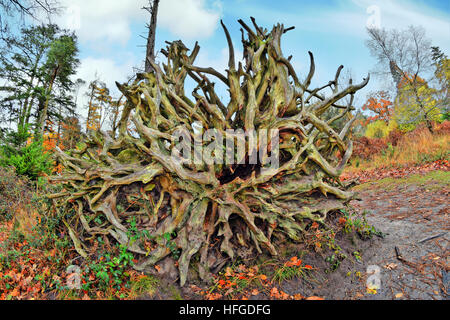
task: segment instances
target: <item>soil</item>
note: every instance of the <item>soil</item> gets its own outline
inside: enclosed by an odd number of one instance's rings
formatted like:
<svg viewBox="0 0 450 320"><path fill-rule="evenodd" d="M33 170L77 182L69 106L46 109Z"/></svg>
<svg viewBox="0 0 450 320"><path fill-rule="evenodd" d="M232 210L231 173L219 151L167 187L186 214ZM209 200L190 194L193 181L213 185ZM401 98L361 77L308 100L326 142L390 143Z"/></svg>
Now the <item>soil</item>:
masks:
<svg viewBox="0 0 450 320"><path fill-rule="evenodd" d="M356 201L352 204L357 208L368 212L367 221L381 231L387 234L385 238L374 242L363 258L366 265L378 265L381 269L381 284L377 294L364 296L365 299L448 299L448 274L450 270L449 259L449 249L450 224L449 217L450 209L448 196L450 191L448 184L443 185L430 180L425 183L419 184L400 184L388 190L382 187L377 187L377 183L369 184L361 193L362 201Z"/></svg>
<svg viewBox="0 0 450 320"><path fill-rule="evenodd" d="M345 260L337 271L323 275L325 279L322 286L316 286L309 291L305 290L305 295L315 295L330 299L409 299L436 300L449 299L448 291L450 266L449 262L450 214L449 197L449 183L437 182L430 179L421 184L402 182L388 186L379 182L372 182L358 187L361 201L354 201L350 204L360 212L364 212L368 223L384 234L384 238L377 237L367 241L359 241L355 244L340 244L348 250L357 247L362 258L360 263L352 263L350 259ZM366 282L372 274L370 266L379 270L379 290L368 292ZM284 284L287 294L298 289L292 281ZM357 272L361 273L361 277L354 277Z"/></svg>

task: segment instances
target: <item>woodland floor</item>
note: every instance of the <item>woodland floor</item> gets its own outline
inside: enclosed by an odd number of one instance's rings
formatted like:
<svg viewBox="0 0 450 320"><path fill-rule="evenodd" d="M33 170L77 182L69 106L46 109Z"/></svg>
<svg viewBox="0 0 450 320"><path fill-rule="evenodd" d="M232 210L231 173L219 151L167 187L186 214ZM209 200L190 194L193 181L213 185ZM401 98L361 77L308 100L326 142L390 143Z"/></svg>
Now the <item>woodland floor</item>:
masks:
<svg viewBox="0 0 450 320"><path fill-rule="evenodd" d="M358 213L364 212L368 223L382 232L382 236L375 236L368 240L361 240L358 236L341 233L336 234L336 242L341 248L341 252L348 257L340 262L336 270L330 271L330 261L325 260L329 253L307 253L299 248L289 249L283 254L288 257L299 252L305 252L299 255L304 262L313 266L315 271L308 276L286 280L276 284L277 290L291 297L298 295L305 297L320 297L327 300L358 299L386 299L390 300L401 299L449 299L448 292L450 266L449 261L449 252L450 227L449 212L450 173L447 162L442 169L438 163L439 169L428 165L401 173L397 170L391 174L384 173L382 179L374 181L366 177L363 181L368 181L353 188L360 194L361 200L356 200L351 203ZM366 284L368 266L377 266L380 271L380 288L376 290L368 290ZM257 290L257 294L246 296L250 299L274 299L273 291ZM179 299L202 299L188 287L180 290ZM171 299L171 294L162 293L154 295L153 299Z"/></svg>
<svg viewBox="0 0 450 320"><path fill-rule="evenodd" d="M245 269L238 271L239 275L257 274L254 279L266 273L268 280L243 286L243 294L227 296L224 291L216 290L216 295L204 295L209 288L202 286L190 285L180 288L176 278L169 277L173 266L161 264L157 269L167 269L167 276L156 275L159 283L151 295L142 295L138 299L209 299L213 298L230 299L303 299L307 297L319 297L327 300L360 299L449 299L448 292L450 266L449 261L449 253L450 225L449 214L450 170L447 162L434 167L426 166L401 173L397 170L391 174L385 173L381 176L361 179L362 184L353 188L361 198L350 203L358 214L364 213L368 223L378 231L382 232L382 236L374 236L370 239L363 240L354 233L336 232L335 243L348 258L331 260L332 250L319 250L315 252L309 248L296 246L283 249L282 258L287 261L292 257L299 257L305 267L313 266L312 270L305 270L305 276L279 281L273 280L270 265L280 267L280 263L262 255L246 264L258 266L258 269ZM379 266L381 284L378 290L368 290L366 286L368 266ZM5 241L1 236L7 234L0 232L0 242Z"/></svg>
<svg viewBox="0 0 450 320"><path fill-rule="evenodd" d="M313 293L326 299L448 299L449 273L450 269L449 252L450 226L449 213L450 171L429 171L431 172L414 174L399 178L386 178L376 181L365 183L354 188L360 195L361 200L350 203L360 212L366 211L367 222L386 235L382 238L376 237L368 241L359 241L358 245L362 261L353 265L345 261L338 270L330 274L322 287L317 287ZM381 288L368 295L366 287L366 270L371 264L380 267ZM364 276L355 281L354 277L348 275L348 271L353 275L358 271ZM400 256L397 258L396 247ZM426 240L437 235L437 238ZM288 288L294 284L286 284Z"/></svg>
<svg viewBox="0 0 450 320"><path fill-rule="evenodd" d="M449 260L450 219L449 192L450 172L434 171L423 175L417 174L398 179L388 178L355 187L360 193L362 200L351 203L358 209L368 211L367 218L368 222L387 235L384 239L377 239L365 253L363 260L365 265L378 265L381 269L381 287L376 294L364 298L377 299L448 299L449 273L450 269ZM397 256L396 246L401 257ZM332 298L340 298L338 295Z"/></svg>

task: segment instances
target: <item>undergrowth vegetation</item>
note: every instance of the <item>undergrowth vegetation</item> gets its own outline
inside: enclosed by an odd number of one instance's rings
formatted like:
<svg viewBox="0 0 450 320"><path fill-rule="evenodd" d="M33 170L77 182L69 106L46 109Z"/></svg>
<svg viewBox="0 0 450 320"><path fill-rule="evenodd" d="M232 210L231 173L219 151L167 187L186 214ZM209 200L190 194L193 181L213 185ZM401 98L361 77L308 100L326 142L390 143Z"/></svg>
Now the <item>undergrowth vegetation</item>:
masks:
<svg viewBox="0 0 450 320"><path fill-rule="evenodd" d="M0 231L0 299L134 299L142 297L153 298L167 285L156 276L135 271L132 267L136 261L134 255L126 250L125 246L115 243L109 236L101 235L89 239L90 249L86 258L80 257L75 250L64 222L73 217L74 212L66 212L53 206L51 200L43 196L47 192L59 192L59 186L47 185L43 188L25 178L18 178L13 169L0 169L1 224ZM192 286L193 292L203 299L247 299L253 296L274 299L308 299L301 292L294 294L287 294L279 287L283 282L293 280L316 281L317 268L306 262L305 255L309 250L287 250L277 259L240 260L229 265L221 272L214 276L210 283L198 283ZM313 221L305 234L306 249L311 248L329 264L329 272L335 271L343 260L349 258L344 254L336 239L336 235L358 235L363 239L375 233L362 219L343 210L336 213L337 228L331 228ZM129 236L131 240L147 236L131 228ZM168 234L163 239L173 254L177 253L170 240L172 235ZM172 287L169 299L182 299L178 290ZM155 265L156 270L161 268Z"/></svg>
<svg viewBox="0 0 450 320"><path fill-rule="evenodd" d="M70 219L71 215L56 209L44 194L57 187L49 185L44 189L24 178L18 178L13 168L0 169L0 299L116 299L135 298L141 295L154 293L157 280L150 276L132 270L133 255L119 244L111 245L106 237L99 237L91 240L95 248L86 259L80 259L74 248L64 223L65 219ZM69 266L78 266L79 272L67 272ZM79 282L79 287L69 285Z"/></svg>
<svg viewBox="0 0 450 320"><path fill-rule="evenodd" d="M306 262L323 260L325 264L325 273L331 273L337 271L345 260L356 262L362 261L361 255L356 246L356 242L356 238L364 241L376 236L383 237L384 235L368 223L363 212L362 215L350 210L343 209L335 213L336 223L331 227L313 222L306 233L303 247L286 247L283 254L278 259L267 259L263 257L255 262L241 261L230 265L212 279L213 284L206 289L202 289L194 285L190 286L203 297L210 300L225 299L241 299L246 300L252 297L256 298L267 297L271 299L291 300L314 299L320 299L314 296L308 298L300 292L292 294L288 294L281 289L281 285L287 281L297 281L304 284L320 283L321 275L320 268L314 266L314 262ZM348 243L346 248L341 247L347 240L355 246L349 253ZM302 284L297 286L301 288Z"/></svg>
<svg viewBox="0 0 450 320"><path fill-rule="evenodd" d="M378 168L398 167L431 162L438 160L449 160L450 140L450 122L446 121L436 125L433 134L425 127L419 127L412 131L407 133L402 133L399 131L391 131L388 136L370 138L365 136L360 138L355 141L355 149L349 165L344 172L352 172Z"/></svg>

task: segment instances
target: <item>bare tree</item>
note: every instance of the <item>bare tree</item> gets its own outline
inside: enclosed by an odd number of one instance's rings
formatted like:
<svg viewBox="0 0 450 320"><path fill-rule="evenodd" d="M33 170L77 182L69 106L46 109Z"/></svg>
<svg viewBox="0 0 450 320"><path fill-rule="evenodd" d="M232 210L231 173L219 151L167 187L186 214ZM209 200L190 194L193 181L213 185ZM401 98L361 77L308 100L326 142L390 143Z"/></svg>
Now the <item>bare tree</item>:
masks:
<svg viewBox="0 0 450 320"><path fill-rule="evenodd" d="M366 43L372 55L378 59L378 73L383 74L390 73L396 85L401 81L401 77L406 74L415 78L422 76L431 70L432 64L430 51L431 45L430 40L426 38L424 29L420 27L410 26L408 29L400 31L395 29L390 30L373 28L367 30L370 38Z"/></svg>
<svg viewBox="0 0 450 320"><path fill-rule="evenodd" d="M405 30L398 30L394 29L390 30L374 28L367 29L370 38L366 43L372 54L378 61L378 73L382 75L392 74L391 75L396 86L397 96L401 96L399 90L403 90L403 95L407 91L417 105L419 111L417 116L421 118L425 121L430 131L433 131L430 114L436 110L427 106L421 93L424 86L428 83L425 79L432 75L431 71L433 67L431 56L431 41L425 36L425 30L421 27L411 26ZM418 121L416 117L410 121Z"/></svg>
<svg viewBox="0 0 450 320"><path fill-rule="evenodd" d="M59 4L58 0L0 0L0 30L1 36L9 31L9 19L14 18L14 23L17 23L17 18L19 18L20 22L24 22L26 16L35 20L39 20L39 15L43 14L49 16L52 14L57 13L59 9Z"/></svg>
<svg viewBox="0 0 450 320"><path fill-rule="evenodd" d="M152 64L155 60L155 55L154 51L156 34L157 16L159 3L159 0L149 0L149 6L144 8L151 14L150 23L147 27L148 29L148 33L146 51L145 68L145 72L152 72Z"/></svg>

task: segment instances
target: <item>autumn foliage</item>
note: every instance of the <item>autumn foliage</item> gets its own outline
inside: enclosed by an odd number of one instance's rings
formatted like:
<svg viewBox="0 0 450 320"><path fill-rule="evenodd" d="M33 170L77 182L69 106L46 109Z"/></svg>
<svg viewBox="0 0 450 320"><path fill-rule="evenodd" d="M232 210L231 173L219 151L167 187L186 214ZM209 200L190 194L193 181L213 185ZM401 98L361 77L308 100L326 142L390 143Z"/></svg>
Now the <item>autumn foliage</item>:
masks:
<svg viewBox="0 0 450 320"><path fill-rule="evenodd" d="M434 134L429 131L425 124L418 126L415 130L406 133L396 130L391 131L386 137L380 138L375 138L361 137L355 140L355 146L351 163L353 164L346 169L346 173L365 170L380 169L388 167L393 168L398 167L413 166L440 160L448 160L450 139L449 141L450 122L445 120L442 124L434 123Z"/></svg>
<svg viewBox="0 0 450 320"><path fill-rule="evenodd" d="M370 111L375 114L368 117L365 121L365 125L373 122L378 120L382 120L388 123L393 113L393 104L390 100L389 94L385 91L378 91L368 98L367 102L363 105L362 110L366 111L366 110Z"/></svg>
<svg viewBox="0 0 450 320"><path fill-rule="evenodd" d="M353 155L353 157L358 157L364 159L369 159L375 155L378 154L388 146L384 138L375 138L361 137L355 141L355 145Z"/></svg>

